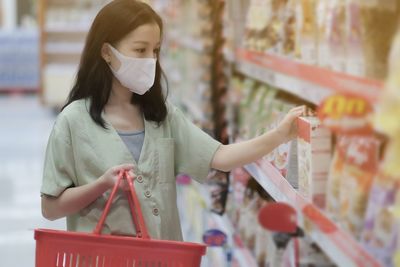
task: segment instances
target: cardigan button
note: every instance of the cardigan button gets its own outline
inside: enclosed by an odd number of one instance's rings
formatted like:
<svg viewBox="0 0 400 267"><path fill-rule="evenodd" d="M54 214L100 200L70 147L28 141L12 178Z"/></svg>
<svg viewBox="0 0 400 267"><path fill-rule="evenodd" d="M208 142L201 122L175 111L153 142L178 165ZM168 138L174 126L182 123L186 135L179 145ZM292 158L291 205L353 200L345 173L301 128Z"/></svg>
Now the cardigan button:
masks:
<svg viewBox="0 0 400 267"><path fill-rule="evenodd" d="M138 176L137 177L137 181L140 183L144 182L143 181L143 177L140 175Z"/></svg>
<svg viewBox="0 0 400 267"><path fill-rule="evenodd" d="M151 196L151 192L150 191L146 191L145 193L145 197L150 198Z"/></svg>
<svg viewBox="0 0 400 267"><path fill-rule="evenodd" d="M156 216L158 216L159 212L160 211L156 208L153 209L153 214Z"/></svg>

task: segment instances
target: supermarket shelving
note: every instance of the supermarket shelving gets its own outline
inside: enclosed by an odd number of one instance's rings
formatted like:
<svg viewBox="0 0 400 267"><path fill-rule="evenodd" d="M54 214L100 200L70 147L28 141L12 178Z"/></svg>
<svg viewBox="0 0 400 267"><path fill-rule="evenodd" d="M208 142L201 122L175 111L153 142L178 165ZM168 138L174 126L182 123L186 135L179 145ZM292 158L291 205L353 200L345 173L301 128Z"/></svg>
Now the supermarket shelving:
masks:
<svg viewBox="0 0 400 267"><path fill-rule="evenodd" d="M216 214L211 214L210 218L211 222L210 225L222 231L227 234L229 238L231 238L230 242L232 243L233 247L233 258L236 259L240 266L253 267L257 267L256 261L254 257L248 249L244 246L243 242L240 237L236 234L233 226L231 222L226 215L221 216Z"/></svg>
<svg viewBox="0 0 400 267"><path fill-rule="evenodd" d="M170 31L168 34L171 41L175 42L178 45L184 48L193 50L200 53L205 52L205 48L204 46L199 39L185 34L180 34L179 32L175 31Z"/></svg>
<svg viewBox="0 0 400 267"><path fill-rule="evenodd" d="M232 256L234 260L239 264L234 266L246 267L258 267L255 258L248 248L245 246L243 241L237 233L232 223L229 218L225 215L219 215L207 210L206 229L203 230L217 229L225 233L228 237L227 241L228 247L230 247L232 252ZM198 203L203 203L204 207L208 207L211 206L211 201L209 192L207 186L196 184L191 186L192 193L196 191L197 196L195 196L199 199ZM181 215L186 216L190 216L185 212L189 209L184 205L191 200L183 198L179 203L181 211ZM222 263L225 256L222 249L218 249L212 252L219 252L217 257L221 260L220 265L210 265L213 266L223 266ZM194 219L192 216L191 218L185 218L184 221L188 222L190 226L189 229L196 223L190 221ZM207 253L212 253L211 248ZM194 242L200 242L202 241L196 240ZM183 196L186 194L180 194ZM182 189L184 187L179 187Z"/></svg>
<svg viewBox="0 0 400 267"><path fill-rule="evenodd" d="M373 103L377 100L383 87L383 82L366 78L353 76L343 73L336 72L316 66L307 65L288 58L273 54L250 51L239 47L236 51L236 57L237 69L244 74L258 80L282 89L297 96L311 103L318 104L326 97L336 92L338 93L353 94L364 98Z"/></svg>
<svg viewBox="0 0 400 267"><path fill-rule="evenodd" d="M352 236L341 229L337 224L324 214L324 212L300 195L289 183L272 164L263 160L245 166L245 170L256 179L263 188L278 202L285 202L296 208L299 218L298 223L305 231L333 261L339 266L343 266L350 267L354 266L361 267L377 267L381 266Z"/></svg>

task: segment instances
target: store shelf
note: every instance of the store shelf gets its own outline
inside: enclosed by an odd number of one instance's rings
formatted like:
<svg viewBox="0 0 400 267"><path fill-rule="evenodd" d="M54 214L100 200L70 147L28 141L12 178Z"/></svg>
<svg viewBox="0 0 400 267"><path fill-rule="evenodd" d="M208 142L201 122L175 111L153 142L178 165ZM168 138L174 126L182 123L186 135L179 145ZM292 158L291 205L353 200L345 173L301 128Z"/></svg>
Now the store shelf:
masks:
<svg viewBox="0 0 400 267"><path fill-rule="evenodd" d="M193 101L187 98L185 98L182 102L182 103L186 109L190 114L193 119L199 122L205 122L207 121L203 111L202 110L199 106L199 104L197 104Z"/></svg>
<svg viewBox="0 0 400 267"><path fill-rule="evenodd" d="M44 28L44 32L48 34L80 34L85 35L88 33L90 26L90 25L61 25L57 26L48 26Z"/></svg>
<svg viewBox="0 0 400 267"><path fill-rule="evenodd" d="M256 179L260 184L276 201L288 203L297 209L299 217L299 224L305 231L320 247L338 266L343 266L350 267L354 266L363 267L376 267L381 266L371 255L367 253L357 241L349 234L343 231L318 208L300 195L279 172L279 171L268 162L264 161L251 164L245 166L246 171Z"/></svg>
<svg viewBox="0 0 400 267"><path fill-rule="evenodd" d="M66 55L64 54L70 55L68 54L76 55L80 55L82 52L84 48L84 43L81 43L64 42L60 43L47 43L45 47L45 53L48 54L61 54Z"/></svg>
<svg viewBox="0 0 400 267"><path fill-rule="evenodd" d="M171 31L169 35L171 40L181 47L193 50L200 53L205 52L205 48L200 39L185 35L186 34L181 34L175 31Z"/></svg>
<svg viewBox="0 0 400 267"><path fill-rule="evenodd" d="M230 220L225 216L227 215L222 216L215 214L210 214L210 218L212 222L211 225L222 231L228 235L228 236L233 239L229 241L233 243L233 258L237 260L240 266L247 267L258 267L255 259L251 252L244 246L243 242L240 237L236 234L233 226Z"/></svg>
<svg viewBox="0 0 400 267"><path fill-rule="evenodd" d="M282 89L312 103L319 104L327 96L335 92L340 93L353 94L364 98L373 103L377 100L383 87L383 82L336 72L326 69L297 62L293 60L276 55L250 51L240 48L236 50L237 66L238 70L248 76Z"/></svg>

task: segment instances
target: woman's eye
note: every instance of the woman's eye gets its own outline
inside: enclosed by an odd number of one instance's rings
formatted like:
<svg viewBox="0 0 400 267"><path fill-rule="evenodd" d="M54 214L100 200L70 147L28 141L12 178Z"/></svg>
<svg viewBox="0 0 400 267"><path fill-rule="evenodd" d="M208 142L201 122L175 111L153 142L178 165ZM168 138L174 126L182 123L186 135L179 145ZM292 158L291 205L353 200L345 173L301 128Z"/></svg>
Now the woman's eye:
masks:
<svg viewBox="0 0 400 267"><path fill-rule="evenodd" d="M146 49L142 48L143 49L135 49L136 52L141 53L145 53Z"/></svg>

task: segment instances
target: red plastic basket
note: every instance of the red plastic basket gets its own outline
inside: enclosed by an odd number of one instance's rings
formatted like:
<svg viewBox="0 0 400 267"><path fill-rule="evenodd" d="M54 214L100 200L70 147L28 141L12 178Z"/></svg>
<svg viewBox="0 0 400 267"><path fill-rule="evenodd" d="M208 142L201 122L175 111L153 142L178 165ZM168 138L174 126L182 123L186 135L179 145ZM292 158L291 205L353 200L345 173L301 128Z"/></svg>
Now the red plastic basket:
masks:
<svg viewBox="0 0 400 267"><path fill-rule="evenodd" d="M206 254L206 245L194 243L150 239L144 221L139 203L134 189L133 178L126 173L121 172L118 181L114 187L105 207L102 215L93 233L82 233L56 230L40 229L35 229L36 251L36 267L131 267L190 267L200 266L202 256ZM130 189L126 193L132 214L132 218L136 228L136 237L105 235L101 234L101 230L110 208L112 201L119 186L123 179L127 180Z"/></svg>

